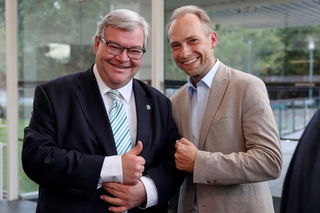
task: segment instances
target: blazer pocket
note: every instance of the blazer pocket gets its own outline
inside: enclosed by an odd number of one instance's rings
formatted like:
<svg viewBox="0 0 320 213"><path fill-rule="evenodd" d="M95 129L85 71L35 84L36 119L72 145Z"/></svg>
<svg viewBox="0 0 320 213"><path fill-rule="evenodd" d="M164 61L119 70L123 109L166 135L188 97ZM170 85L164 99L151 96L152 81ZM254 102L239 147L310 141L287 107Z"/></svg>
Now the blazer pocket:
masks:
<svg viewBox="0 0 320 213"><path fill-rule="evenodd" d="M237 139L237 129L235 129L235 120L231 117L224 117L224 118L212 122L210 129L210 131L208 137L207 137L210 142L205 144L208 149L211 149L207 151L212 151L216 152L219 151L225 153L232 152L234 148L235 143Z"/></svg>

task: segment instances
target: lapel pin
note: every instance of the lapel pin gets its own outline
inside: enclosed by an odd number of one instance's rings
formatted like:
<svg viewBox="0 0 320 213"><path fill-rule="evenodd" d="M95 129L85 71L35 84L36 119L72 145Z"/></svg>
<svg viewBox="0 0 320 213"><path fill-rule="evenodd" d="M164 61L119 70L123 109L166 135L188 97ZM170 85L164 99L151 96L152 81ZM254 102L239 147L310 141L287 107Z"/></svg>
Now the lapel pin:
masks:
<svg viewBox="0 0 320 213"><path fill-rule="evenodd" d="M147 104L146 107L147 110L151 110L151 106Z"/></svg>

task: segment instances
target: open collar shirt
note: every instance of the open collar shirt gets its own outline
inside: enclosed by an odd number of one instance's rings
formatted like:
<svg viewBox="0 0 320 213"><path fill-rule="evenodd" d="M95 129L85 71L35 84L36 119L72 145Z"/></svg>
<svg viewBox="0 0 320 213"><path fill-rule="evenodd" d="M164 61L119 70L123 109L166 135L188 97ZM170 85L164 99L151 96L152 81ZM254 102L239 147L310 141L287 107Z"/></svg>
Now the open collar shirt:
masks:
<svg viewBox="0 0 320 213"><path fill-rule="evenodd" d="M193 85L193 84L190 78L189 77L188 84L188 91L191 99L192 107L192 116L191 120L192 130L192 142L196 145L194 146L198 146L199 140L199 136L201 125L203 119L204 113L209 95L210 90L212 85L212 81L215 76L218 69L220 65L220 61L217 59L216 63L214 65L208 73L195 85Z"/></svg>

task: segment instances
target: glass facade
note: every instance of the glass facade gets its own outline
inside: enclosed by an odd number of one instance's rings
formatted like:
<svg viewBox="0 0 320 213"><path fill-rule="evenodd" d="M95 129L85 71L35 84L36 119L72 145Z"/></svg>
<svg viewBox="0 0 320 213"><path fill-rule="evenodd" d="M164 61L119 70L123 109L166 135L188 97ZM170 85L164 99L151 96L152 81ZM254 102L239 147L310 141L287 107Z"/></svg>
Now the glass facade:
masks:
<svg viewBox="0 0 320 213"><path fill-rule="evenodd" d="M148 23L151 23L151 4L149 0L121 1L80 0L70 1L58 1L54 0L42 1L32 0L24 1L20 0L18 3L18 12L19 22L18 24L19 74L19 146L21 151L24 126L27 126L31 115L34 89L36 85L42 82L56 78L67 74L84 71L90 67L94 62L93 43L93 39L98 21L107 13L113 9L124 8L133 10L145 17ZM136 77L143 80L149 80L151 77L151 51L150 44L144 57L142 66ZM37 185L28 179L20 166L20 193L26 193L37 190Z"/></svg>
<svg viewBox="0 0 320 213"><path fill-rule="evenodd" d="M275 117L282 137L286 138L288 134L292 133L304 127L319 106L319 97L320 63L318 59L320 55L318 50L320 45L320 25L318 12L320 8L320 3L316 1L283 2L279 1L273 3L261 2L252 3L216 0L214 2L203 0L195 4L206 10L213 22L218 39L218 45L215 49L215 56L225 64L239 70L250 73L259 77L266 83ZM171 95L187 78L185 74L177 68L172 59L168 42L166 42L165 55L165 80L166 84L165 89L166 94ZM174 8L185 5L187 1L181 1L174 3L166 0L166 7L165 16L168 21Z"/></svg>

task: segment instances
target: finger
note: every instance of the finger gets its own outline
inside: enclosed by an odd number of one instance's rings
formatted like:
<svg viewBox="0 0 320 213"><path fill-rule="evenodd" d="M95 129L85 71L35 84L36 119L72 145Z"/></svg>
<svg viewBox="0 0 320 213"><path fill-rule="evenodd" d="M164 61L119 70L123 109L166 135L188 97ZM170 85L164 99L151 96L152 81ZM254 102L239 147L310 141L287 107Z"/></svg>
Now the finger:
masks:
<svg viewBox="0 0 320 213"><path fill-rule="evenodd" d="M179 145L179 141L176 141L175 146L176 150L177 149Z"/></svg>
<svg viewBox="0 0 320 213"><path fill-rule="evenodd" d="M175 160L177 161L178 158L179 160L179 154L176 152L174 155Z"/></svg>
<svg viewBox="0 0 320 213"><path fill-rule="evenodd" d="M145 168L143 165L141 165L138 170L141 174L144 172Z"/></svg>
<svg viewBox="0 0 320 213"><path fill-rule="evenodd" d="M120 206L124 205L124 201L121 199L116 197L112 197L105 195L101 195L100 198L101 199L106 202L113 205Z"/></svg>
<svg viewBox="0 0 320 213"><path fill-rule="evenodd" d="M175 146L177 148L178 148L184 145L182 141L181 143L181 140L177 140Z"/></svg>
<svg viewBox="0 0 320 213"><path fill-rule="evenodd" d="M128 210L128 208L123 206L117 207L112 206L108 208L108 210L115 213L119 213L124 212Z"/></svg>
<svg viewBox="0 0 320 213"><path fill-rule="evenodd" d="M185 138L181 138L179 141L181 144L189 145L193 144L192 145L194 144Z"/></svg>
<svg viewBox="0 0 320 213"><path fill-rule="evenodd" d="M177 143L175 147L176 153L180 153L183 152L184 148L185 147L187 146L181 143Z"/></svg>
<svg viewBox="0 0 320 213"><path fill-rule="evenodd" d="M131 153L135 155L139 155L141 152L143 148L142 142L140 141L138 141L137 145L132 149L128 152Z"/></svg>
<svg viewBox="0 0 320 213"><path fill-rule="evenodd" d="M174 163L176 164L176 168L179 170L182 170L182 165L179 165L181 164L177 161Z"/></svg>
<svg viewBox="0 0 320 213"><path fill-rule="evenodd" d="M122 190L124 187L124 185L120 183L114 182L105 182L102 184L104 188L108 188L120 191L124 191Z"/></svg>
<svg viewBox="0 0 320 213"><path fill-rule="evenodd" d="M144 158L140 156L139 158L140 160L141 165L145 165L145 159Z"/></svg>
<svg viewBox="0 0 320 213"><path fill-rule="evenodd" d="M123 197L124 193L123 191L118 190L114 188L106 187L104 187L105 190L114 196L121 199Z"/></svg>

